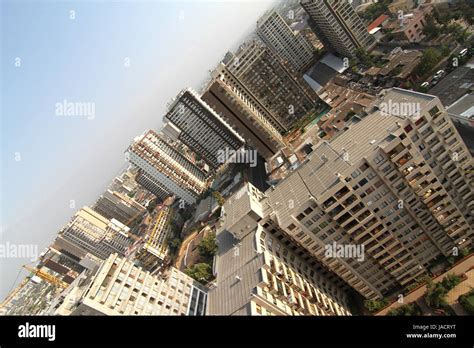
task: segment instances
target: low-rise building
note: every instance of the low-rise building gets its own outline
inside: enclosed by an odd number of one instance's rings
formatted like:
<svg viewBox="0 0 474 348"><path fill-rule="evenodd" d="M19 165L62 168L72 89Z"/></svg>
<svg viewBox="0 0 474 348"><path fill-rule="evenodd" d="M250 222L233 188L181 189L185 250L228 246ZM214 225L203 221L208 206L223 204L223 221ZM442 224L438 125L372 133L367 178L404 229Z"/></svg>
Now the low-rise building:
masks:
<svg viewBox="0 0 474 348"><path fill-rule="evenodd" d="M135 266L132 261L114 254L109 257L94 274L84 275L82 282L77 282L74 287L68 290L68 295L61 300L56 302L54 307L50 309L50 314L69 315L204 315L206 310L207 296L207 289L187 275L173 267L158 275L153 275L139 267Z"/></svg>

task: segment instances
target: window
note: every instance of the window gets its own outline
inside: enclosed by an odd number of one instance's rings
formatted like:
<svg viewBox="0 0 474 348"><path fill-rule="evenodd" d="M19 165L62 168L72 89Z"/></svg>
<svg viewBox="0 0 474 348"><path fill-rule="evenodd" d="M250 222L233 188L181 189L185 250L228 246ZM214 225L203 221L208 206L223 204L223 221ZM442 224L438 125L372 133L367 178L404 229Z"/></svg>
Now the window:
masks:
<svg viewBox="0 0 474 348"><path fill-rule="evenodd" d="M433 108L429 110L429 114L433 117L435 115L439 112L439 108L437 106L433 107Z"/></svg>
<svg viewBox="0 0 474 348"><path fill-rule="evenodd" d="M355 171L351 174L352 178L355 178L361 174L360 170L357 170Z"/></svg>

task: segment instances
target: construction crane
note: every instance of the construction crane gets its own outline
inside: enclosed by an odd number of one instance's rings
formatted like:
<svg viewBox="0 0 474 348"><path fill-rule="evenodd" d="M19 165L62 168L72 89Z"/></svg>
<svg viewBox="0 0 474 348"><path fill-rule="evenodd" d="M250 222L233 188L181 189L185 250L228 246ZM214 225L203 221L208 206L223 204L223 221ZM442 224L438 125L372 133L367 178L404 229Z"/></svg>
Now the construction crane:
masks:
<svg viewBox="0 0 474 348"><path fill-rule="evenodd" d="M32 267L26 264L22 266L22 267L31 272L35 276L37 276L42 279L53 285L59 287L62 291L70 285L57 277L42 270L37 268ZM0 309L6 306L16 295L20 290L24 288L29 281L31 277L26 277L5 299L0 305Z"/></svg>
<svg viewBox="0 0 474 348"><path fill-rule="evenodd" d="M42 269L34 268L32 267L27 265L23 265L24 268L31 272L35 275L51 284L59 287L63 289L67 288L70 285L57 277L53 275L41 270Z"/></svg>

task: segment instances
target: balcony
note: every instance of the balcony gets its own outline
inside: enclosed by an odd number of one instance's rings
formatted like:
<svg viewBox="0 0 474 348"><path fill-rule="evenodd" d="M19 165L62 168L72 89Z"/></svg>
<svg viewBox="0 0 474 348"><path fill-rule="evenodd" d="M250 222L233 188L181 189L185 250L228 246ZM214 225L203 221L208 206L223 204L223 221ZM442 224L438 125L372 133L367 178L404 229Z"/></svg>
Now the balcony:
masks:
<svg viewBox="0 0 474 348"><path fill-rule="evenodd" d="M348 197L342 204L343 206L347 208L349 206L356 201L356 196L352 195Z"/></svg>
<svg viewBox="0 0 474 348"><path fill-rule="evenodd" d="M336 203L336 199L332 197L328 199L322 204L322 205L324 209L328 209L331 206Z"/></svg>
<svg viewBox="0 0 474 348"><path fill-rule="evenodd" d="M349 188L345 187L344 187L337 192L335 194L336 199L339 199L346 195L346 194L350 192Z"/></svg>
<svg viewBox="0 0 474 348"><path fill-rule="evenodd" d="M396 167L400 167L404 165L410 160L412 159L412 156L409 154L405 154L397 160L396 159L395 164L398 166Z"/></svg>

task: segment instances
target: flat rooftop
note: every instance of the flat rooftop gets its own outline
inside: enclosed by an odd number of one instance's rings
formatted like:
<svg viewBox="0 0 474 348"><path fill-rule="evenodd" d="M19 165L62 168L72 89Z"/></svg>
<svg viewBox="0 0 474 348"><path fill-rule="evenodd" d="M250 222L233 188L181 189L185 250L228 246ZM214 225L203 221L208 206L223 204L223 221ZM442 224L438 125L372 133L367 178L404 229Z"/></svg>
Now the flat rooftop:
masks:
<svg viewBox="0 0 474 348"><path fill-rule="evenodd" d="M456 69L444 78L434 87L428 93L438 96L441 101L443 105L448 106L452 104L466 94L470 93L470 91L474 90L474 68L467 66L463 66Z"/></svg>

